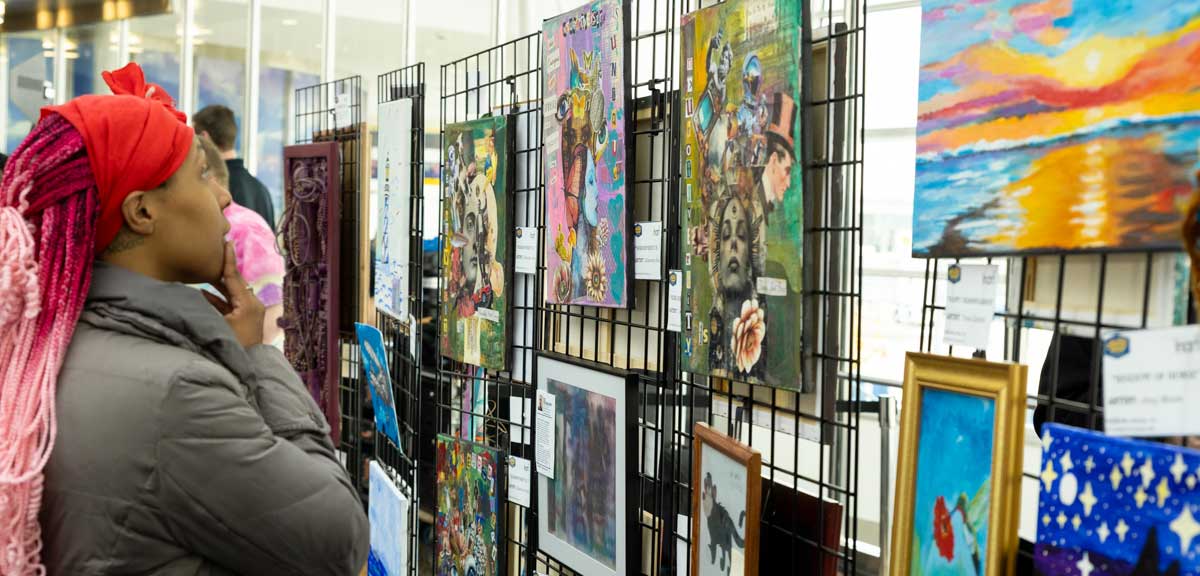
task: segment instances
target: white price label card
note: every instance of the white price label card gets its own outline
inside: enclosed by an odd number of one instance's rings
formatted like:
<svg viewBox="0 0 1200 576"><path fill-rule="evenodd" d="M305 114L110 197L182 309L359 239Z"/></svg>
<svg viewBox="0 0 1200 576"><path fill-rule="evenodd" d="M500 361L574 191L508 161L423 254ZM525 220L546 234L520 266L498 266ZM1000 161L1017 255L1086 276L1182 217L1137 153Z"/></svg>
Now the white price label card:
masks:
<svg viewBox="0 0 1200 576"><path fill-rule="evenodd" d="M336 93L334 96L334 120L336 128L342 128L350 126L352 122L351 115L351 99L349 94L345 93Z"/></svg>
<svg viewBox="0 0 1200 576"><path fill-rule="evenodd" d="M677 332L681 332L682 300L682 273L678 270L670 270L668 273L668 306L667 331Z"/></svg>
<svg viewBox="0 0 1200 576"><path fill-rule="evenodd" d="M517 227L515 233L516 237L515 248L515 272L522 274L536 274L537 270L538 244L538 229L534 227Z"/></svg>
<svg viewBox="0 0 1200 576"><path fill-rule="evenodd" d="M1185 436L1200 435L1200 418L1195 418L1195 408L1200 401L1200 325L1163 329L1107 333L1102 343L1103 361L1104 423L1106 433L1116 436Z"/></svg>
<svg viewBox="0 0 1200 576"><path fill-rule="evenodd" d="M956 265L949 267L947 274L948 284L946 300L945 317L943 324L943 343L964 346L979 350L987 350L996 303L998 267L993 265Z"/></svg>
<svg viewBox="0 0 1200 576"><path fill-rule="evenodd" d="M526 508L531 508L531 487L532 477L530 460L510 455L508 459L508 500Z"/></svg>
<svg viewBox="0 0 1200 576"><path fill-rule="evenodd" d="M640 222L634 224L635 270L635 280L661 280L662 250L662 222Z"/></svg>
<svg viewBox="0 0 1200 576"><path fill-rule="evenodd" d="M551 393L539 390L536 395L536 405L535 416L536 420L535 449L537 472L542 475L554 479L555 453L555 396Z"/></svg>

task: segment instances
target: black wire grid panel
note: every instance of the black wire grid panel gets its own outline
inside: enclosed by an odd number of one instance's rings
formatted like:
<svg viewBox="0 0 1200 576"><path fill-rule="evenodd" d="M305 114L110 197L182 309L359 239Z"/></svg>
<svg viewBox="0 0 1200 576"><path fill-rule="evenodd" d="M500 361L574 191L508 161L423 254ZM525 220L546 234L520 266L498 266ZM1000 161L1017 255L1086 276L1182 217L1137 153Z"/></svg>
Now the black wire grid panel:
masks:
<svg viewBox="0 0 1200 576"><path fill-rule="evenodd" d="M340 381L341 435L338 444L353 483L365 500L367 492L367 473L363 433L374 429L363 424L363 395L367 392L362 386L361 362L353 323L361 320L360 299L362 278L360 272L360 235L365 233L360 221L361 175L363 152L361 78L355 76L299 89L295 93L295 139L297 144L334 141L340 143L341 207L341 276L339 280L340 304L341 377Z"/></svg>
<svg viewBox="0 0 1200 576"><path fill-rule="evenodd" d="M409 272L409 308L417 322L410 323L380 312L376 314L376 324L383 335L393 389L400 443L396 445L385 435L378 433L372 422L369 429L374 440L374 456L390 474L394 474L401 491L410 498L408 537L409 574L419 573L417 557L419 525L418 458L419 426L421 419L421 345L423 298L421 283L423 274L422 251L423 227L423 171L425 64L420 63L378 76L378 96L380 104L408 99L412 101L411 148L409 179L410 201L407 228L409 236L408 268ZM410 344L414 339L416 354L412 354Z"/></svg>
<svg viewBox="0 0 1200 576"><path fill-rule="evenodd" d="M1102 342L1108 331L1158 328L1186 323L1189 316L1186 261L1179 253L1167 252L1102 251L1085 253L1066 253L963 259L929 259L926 264L919 350L949 355L982 357L1031 365L1026 409L1034 412L1035 427L1044 422L1057 422L1103 431ZM999 310L993 320L993 327L1002 326L1003 340L991 342L987 351L947 345L942 342L948 270L952 265L996 265L1003 292L998 295ZM1022 515L1035 514L1039 490L1040 451L1027 452L1023 466ZM1031 573L1033 529L1032 518L1023 517L1018 573ZM1036 430L1025 429L1025 444L1029 445ZM1028 454L1039 454L1032 462Z"/></svg>
<svg viewBox="0 0 1200 576"><path fill-rule="evenodd" d="M626 458L638 471L636 484L628 492L638 511L638 533L627 535L642 542L642 575L692 574L685 552L690 548L687 517L691 515L691 428L696 421L708 422L763 452L764 498L781 505L763 508L761 539L772 544L765 555L782 567L823 566L854 574L857 533L857 470L862 243L863 65L866 1L851 1L843 8L814 12L803 2L806 123L805 310L804 387L825 390L822 402L803 406L795 392L684 373L679 369L676 334L667 331L667 291L660 281L635 280L631 285L631 308L618 310L544 304L545 261L540 251L537 275L513 275L510 370L486 373L442 358L436 373L437 430L452 434L462 421L482 423L486 444L533 461L532 427L509 410L534 396L536 351L551 351L628 370L638 375L638 452ZM680 16L701 6L684 0L647 0L629 2L628 40L630 100L627 163L627 202L634 221L663 221L666 239L660 278L680 264L680 128L683 116L679 96L677 32ZM516 141L509 165L515 176L512 194L514 226L538 227L540 239L546 239L542 153L542 35L535 33L441 66L441 118L443 141L447 124L507 113ZM536 548L537 511L509 503L505 529L507 574L572 574L571 569ZM482 413L460 405L460 381L483 380L486 405ZM804 515L789 512L801 490L816 501ZM767 434L743 434L741 428L766 430Z"/></svg>

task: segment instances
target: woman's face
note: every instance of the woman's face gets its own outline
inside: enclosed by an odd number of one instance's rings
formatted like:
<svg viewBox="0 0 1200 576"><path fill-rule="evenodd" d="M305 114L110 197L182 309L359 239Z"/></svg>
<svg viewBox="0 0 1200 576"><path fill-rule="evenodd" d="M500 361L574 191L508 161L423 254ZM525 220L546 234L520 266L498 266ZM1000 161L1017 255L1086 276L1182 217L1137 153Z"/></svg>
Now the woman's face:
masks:
<svg viewBox="0 0 1200 576"><path fill-rule="evenodd" d="M722 284L727 291L742 291L749 280L749 220L741 202L735 199L729 201L725 208L720 224L720 269Z"/></svg>
<svg viewBox="0 0 1200 576"><path fill-rule="evenodd" d="M168 180L164 187L156 192L156 202L161 203L160 217L151 240L165 267L176 281L187 283L214 283L220 280L224 262L224 242L230 227L222 211L231 203L230 193L213 179L201 144L196 140L183 164Z"/></svg>

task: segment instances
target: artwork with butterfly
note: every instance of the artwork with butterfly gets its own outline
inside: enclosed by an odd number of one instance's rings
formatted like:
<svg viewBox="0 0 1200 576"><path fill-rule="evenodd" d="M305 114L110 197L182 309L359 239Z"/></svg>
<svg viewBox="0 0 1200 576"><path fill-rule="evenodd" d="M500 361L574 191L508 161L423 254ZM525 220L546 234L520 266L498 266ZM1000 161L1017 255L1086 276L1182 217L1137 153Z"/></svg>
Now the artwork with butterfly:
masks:
<svg viewBox="0 0 1200 576"><path fill-rule="evenodd" d="M732 0L684 15L681 32L681 69L684 112L682 146L681 220L684 284L683 365L686 370L751 383L801 389L801 346L803 304L803 209L801 111L800 2L793 0Z"/></svg>
<svg viewBox="0 0 1200 576"><path fill-rule="evenodd" d="M626 308L628 304L629 264L628 214L626 198L626 92L625 15L621 0L596 0L570 12L544 21L544 82L543 127L546 188L546 221L545 250L547 303Z"/></svg>
<svg viewBox="0 0 1200 576"><path fill-rule="evenodd" d="M444 134L442 224L444 230L442 261L444 279L441 306L441 354L452 359L491 370L504 370L507 366L509 300L507 286L511 270L508 264L512 231L508 200L509 186L508 161L510 150L506 117L497 116L446 126Z"/></svg>

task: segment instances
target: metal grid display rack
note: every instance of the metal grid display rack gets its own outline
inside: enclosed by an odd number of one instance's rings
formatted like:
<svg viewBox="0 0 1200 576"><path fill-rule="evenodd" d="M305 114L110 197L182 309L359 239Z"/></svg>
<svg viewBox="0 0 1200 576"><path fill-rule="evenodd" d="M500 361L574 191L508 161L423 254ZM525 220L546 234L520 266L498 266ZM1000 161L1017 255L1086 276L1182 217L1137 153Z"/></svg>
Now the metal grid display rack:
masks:
<svg viewBox="0 0 1200 576"><path fill-rule="evenodd" d="M363 397L365 391L361 385L361 362L353 323L362 320L361 297L366 280L361 264L363 233L361 203L367 196L361 188L363 163L362 89L360 77L355 76L299 89L295 93L295 140L297 144L334 141L340 143L341 205L341 264L340 290L342 295L340 305L340 367L341 437L338 444L353 482L365 501L367 477L363 432L373 430L372 426L363 426Z"/></svg>
<svg viewBox="0 0 1200 576"><path fill-rule="evenodd" d="M686 517L691 514L691 428L703 421L753 446L764 454L762 541L771 543L769 558L783 566L812 566L801 573L855 573L857 558L857 485L862 269L863 57L866 1L850 0L838 7L802 1L805 84L805 278L804 386L823 390L822 402L801 406L795 392L682 372L678 360L678 338L667 330L667 291L662 281L632 280L630 308L618 310L545 304L545 262L540 250L537 275L513 275L509 370L479 373L441 357L436 372L437 431L448 434L462 417L480 420L487 445L533 461L532 425L509 410L535 395L537 352L548 351L625 370L636 375L638 453L626 456L638 477L628 493L637 510L638 523L629 538L641 543L640 573L646 576L694 573L681 552L690 548ZM678 24L682 15L703 6L686 0L635 0L628 3L628 99L627 202L633 221L662 221L666 237L660 278L680 265L680 144L683 113L679 95ZM539 31L441 66L441 132L449 124L505 113L516 134L509 165L515 176L510 198L514 226L539 228L539 238L546 239L542 149L542 36ZM537 511L506 502L505 574L573 574L571 569L537 548ZM454 402L456 382L472 379L484 382L485 407L482 413ZM803 498L811 498L811 508L795 513Z"/></svg>
<svg viewBox="0 0 1200 576"><path fill-rule="evenodd" d="M408 546L410 575L419 573L417 558L419 496L418 487L418 440L421 417L421 347L423 296L421 285L423 273L422 250L423 216L423 169L425 64L420 63L378 76L378 98L380 104L406 99L412 101L411 150L409 180L411 192L407 228L410 242L407 266L409 271L409 307L417 321L410 323L381 312L376 312L376 325L382 333L390 369L400 442L397 446L385 435L378 433L372 424L369 428L374 439L374 456L394 478L401 491L410 499L409 517Z"/></svg>
<svg viewBox="0 0 1200 576"><path fill-rule="evenodd" d="M1034 430L1025 429L1027 446L1043 422L1058 422L1103 432L1102 343L1108 331L1156 328L1187 323L1190 315L1187 261L1178 251L1149 251L1099 250L1086 252L1050 252L1034 255L931 259L926 262L920 341L920 351L1030 364L1027 409L1034 412ZM953 265L996 264L1003 295L998 298L1002 310L995 313L993 324L1002 324L1003 341L991 343L986 351L943 344L940 331L944 324L948 269ZM1017 563L1019 573L1032 573L1034 519L1024 512L1035 512L1039 490L1040 450L1036 459L1027 455L1023 464L1021 542Z"/></svg>

